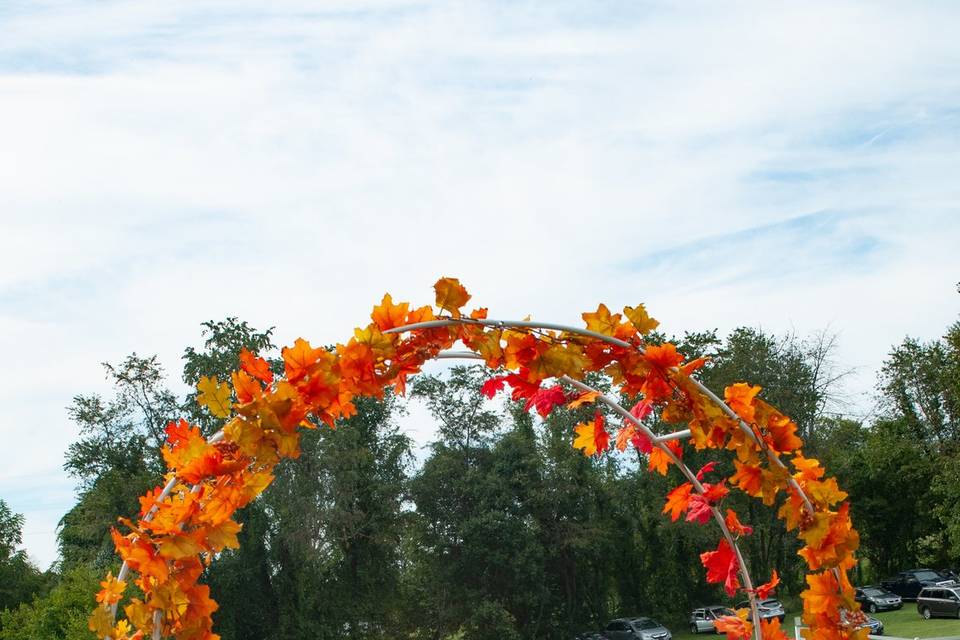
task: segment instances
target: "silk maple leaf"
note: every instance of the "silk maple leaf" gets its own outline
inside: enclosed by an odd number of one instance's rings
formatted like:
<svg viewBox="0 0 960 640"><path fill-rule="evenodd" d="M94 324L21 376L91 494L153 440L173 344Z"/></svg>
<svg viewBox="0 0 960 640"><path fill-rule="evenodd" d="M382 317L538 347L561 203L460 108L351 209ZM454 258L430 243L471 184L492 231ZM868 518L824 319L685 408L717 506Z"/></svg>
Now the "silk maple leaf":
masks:
<svg viewBox="0 0 960 640"><path fill-rule="evenodd" d="M607 450L609 446L609 434L604 428L604 419L601 413L597 411L592 422L588 423L580 423L575 428L577 436L573 444L574 447L583 450L584 455L591 456L597 453Z"/></svg>
<svg viewBox="0 0 960 640"><path fill-rule="evenodd" d="M313 348L308 341L298 337L292 347L284 347L281 351L281 355L284 362L285 376L289 382L296 383L308 374L321 357L326 353L326 349Z"/></svg>
<svg viewBox="0 0 960 640"><path fill-rule="evenodd" d="M656 470L661 475L666 475L669 466L672 462L669 454L660 447L653 448L651 444L651 450L649 454L648 467L650 471ZM677 441L668 441L663 445L678 458L682 458L682 447Z"/></svg>
<svg viewBox="0 0 960 640"><path fill-rule="evenodd" d="M621 314L611 314L609 309L602 303L598 305L597 311L593 313L587 312L582 313L582 317L586 324L587 330L605 335L612 336L615 332L621 320Z"/></svg>
<svg viewBox="0 0 960 640"><path fill-rule="evenodd" d="M732 534L739 536L752 534L753 530L750 526L741 523L735 511L731 509L727 509L726 513L725 522L728 529Z"/></svg>
<svg viewBox="0 0 960 640"><path fill-rule="evenodd" d="M773 569L770 581L769 581L755 588L755 593L757 598L761 600L768 599L780 582L780 579L777 571Z"/></svg>
<svg viewBox="0 0 960 640"><path fill-rule="evenodd" d="M736 615L719 617L714 624L715 628L718 633L725 633L728 640L749 640L753 631L753 625L748 619L749 613L749 609L744 608L736 611Z"/></svg>
<svg viewBox="0 0 960 640"><path fill-rule="evenodd" d="M391 295L388 293L384 295L380 305L375 306L371 314L371 318L381 331L386 331L390 329L404 325L409 309L409 303L405 302L394 304Z"/></svg>
<svg viewBox="0 0 960 640"><path fill-rule="evenodd" d="M716 550L701 553L700 557L703 565L707 570L707 583L722 583L728 596L733 597L740 585L737 573L739 566L736 554L723 538L719 543Z"/></svg>
<svg viewBox="0 0 960 640"><path fill-rule="evenodd" d="M697 472L696 477L697 480L703 480L703 477L708 473L712 472L716 467L718 463L715 461L711 461L706 464Z"/></svg>
<svg viewBox="0 0 960 640"><path fill-rule="evenodd" d="M641 335L646 335L655 329L659 326L659 322L649 316L642 302L635 307L624 306L623 313L629 320Z"/></svg>
<svg viewBox="0 0 960 640"><path fill-rule="evenodd" d="M544 418L548 416L554 407L565 404L567 398L563 388L559 384L545 389L538 389L533 396L528 399L524 408L527 412L531 407L535 407L539 415Z"/></svg>
<svg viewBox="0 0 960 640"><path fill-rule="evenodd" d="M838 591L838 584L831 570L816 574L808 574L805 579L809 587L800 594L805 604L804 608L805 612L812 614L826 613L838 610L841 600Z"/></svg>
<svg viewBox="0 0 960 640"><path fill-rule="evenodd" d="M776 617L768 619L761 619L761 635L763 640L789 640L787 634L782 630L779 618Z"/></svg>
<svg viewBox="0 0 960 640"><path fill-rule="evenodd" d="M489 399L493 399L497 392L504 390L504 383L506 379L506 376L494 376L483 383L480 390L483 396Z"/></svg>
<svg viewBox="0 0 960 640"><path fill-rule="evenodd" d="M682 363L683 357L676 349L675 345L669 342L658 345L650 345L645 348L644 355L644 359L648 362L657 366L664 370L678 366Z"/></svg>
<svg viewBox="0 0 960 640"><path fill-rule="evenodd" d="M533 397L540 388L540 381L531 382L529 378L529 374L528 370L522 368L518 373L512 373L506 376L506 382L510 385L512 390L511 397L513 401L528 400Z"/></svg>
<svg viewBox="0 0 960 640"><path fill-rule="evenodd" d="M210 377L202 376L196 386L198 393L197 400L200 405L207 407L211 414L219 418L225 418L229 416L232 405L230 386L226 383L219 382L217 376Z"/></svg>
<svg viewBox="0 0 960 640"><path fill-rule="evenodd" d="M755 410L753 404L754 397L760 392L761 386L752 386L746 383L736 383L725 388L724 395L727 405L748 424L755 422Z"/></svg>
<svg viewBox="0 0 960 640"><path fill-rule="evenodd" d="M735 474L730 478L732 483L738 486L747 494L755 497L760 495L762 491L762 470L759 466L742 463L735 459L734 463L736 470Z"/></svg>
<svg viewBox="0 0 960 640"><path fill-rule="evenodd" d="M662 510L663 513L670 513L671 521L677 521L682 513L686 510L691 499L691 492L693 488L691 482L686 482L671 490L667 495L666 503Z"/></svg>
<svg viewBox="0 0 960 640"><path fill-rule="evenodd" d="M712 515L712 507L709 501L701 494L695 494L690 496L686 518L687 522L696 522L699 524L706 524Z"/></svg>
<svg viewBox="0 0 960 640"><path fill-rule="evenodd" d="M127 583L116 578L112 575L112 572L108 572L105 580L100 582L102 589L97 593L96 598L97 602L107 605L111 605L117 602L121 599L126 587Z"/></svg>
<svg viewBox="0 0 960 640"><path fill-rule="evenodd" d="M444 310L449 311L454 318L461 318L461 313L460 309L470 300L471 296L456 278L445 277L440 279L435 283L434 287L436 295L436 303L438 307Z"/></svg>
<svg viewBox="0 0 960 640"><path fill-rule="evenodd" d="M245 348L240 351L239 357L242 370L267 384L273 383L273 374L267 362L262 358L254 354Z"/></svg>
<svg viewBox="0 0 960 640"><path fill-rule="evenodd" d="M567 404L567 408L574 409L584 405L594 403L601 395L599 391L589 391L581 394Z"/></svg>

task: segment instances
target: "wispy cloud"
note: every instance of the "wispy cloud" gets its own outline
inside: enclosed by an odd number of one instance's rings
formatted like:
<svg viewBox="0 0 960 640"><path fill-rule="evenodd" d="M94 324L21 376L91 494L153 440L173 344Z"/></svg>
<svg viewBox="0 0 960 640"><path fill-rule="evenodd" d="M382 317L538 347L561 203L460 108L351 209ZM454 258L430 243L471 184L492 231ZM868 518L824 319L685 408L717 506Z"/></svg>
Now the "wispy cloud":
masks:
<svg viewBox="0 0 960 640"><path fill-rule="evenodd" d="M348 334L385 290L422 301L438 274L459 275L497 315L577 321L582 308L643 300L673 330L760 322L771 330L833 326L842 331L845 361L863 367L862 391L888 345L908 332L932 336L957 315L957 273L960 56L954 29L960 10L948 3L813 2L801 5L637 2L480 3L361 1L261 3L250 0L65 2L53 1L0 4L0 184L0 343L15 378L0 387L0 426L5 444L25 453L7 473L59 473L63 449L77 434L62 412L74 394L103 389L101 363L133 352L156 353L175 375L184 345L197 343L199 322L235 314L260 327L275 325L282 343L301 335L328 342ZM52 559L51 544L27 541L39 558ZM0 474L0 496L14 490Z"/></svg>

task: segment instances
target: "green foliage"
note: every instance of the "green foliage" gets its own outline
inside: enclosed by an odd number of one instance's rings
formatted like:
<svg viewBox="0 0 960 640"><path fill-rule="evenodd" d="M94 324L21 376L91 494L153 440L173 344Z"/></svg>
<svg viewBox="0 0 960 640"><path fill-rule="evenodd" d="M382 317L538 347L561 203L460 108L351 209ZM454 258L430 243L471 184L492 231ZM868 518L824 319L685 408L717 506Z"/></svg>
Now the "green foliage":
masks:
<svg viewBox="0 0 960 640"><path fill-rule="evenodd" d="M43 587L44 582L42 574L28 559L25 551L17 548L22 542L22 529L24 522L23 516L12 511L4 500L0 499L0 611L13 607L28 600Z"/></svg>
<svg viewBox="0 0 960 640"><path fill-rule="evenodd" d="M87 626L87 619L95 604L94 595L99 588L99 570L89 566L77 565L63 574L58 584L47 595L35 598L32 602L22 604L17 608L0 613L0 640L90 640L91 634Z"/></svg>
<svg viewBox="0 0 960 640"><path fill-rule="evenodd" d="M160 454L166 424L178 415L180 407L174 394L164 387L164 373L155 356L145 358L132 354L119 365L104 364L108 380L113 383L114 393L108 400L96 395L77 395L66 411L80 429L81 438L68 447L64 467L79 483L79 502L61 519L58 539L62 561L68 566L78 563L94 563L101 567L113 562L114 553L109 531L118 516L133 517L139 510L138 497L158 482L165 468Z"/></svg>

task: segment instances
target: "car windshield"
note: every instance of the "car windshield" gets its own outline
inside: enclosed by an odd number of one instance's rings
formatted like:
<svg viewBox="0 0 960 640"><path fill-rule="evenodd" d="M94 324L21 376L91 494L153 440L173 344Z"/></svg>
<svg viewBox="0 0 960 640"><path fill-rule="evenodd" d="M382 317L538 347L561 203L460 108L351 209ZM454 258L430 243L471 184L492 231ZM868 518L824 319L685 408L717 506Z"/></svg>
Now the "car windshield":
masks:
<svg viewBox="0 0 960 640"><path fill-rule="evenodd" d="M767 599L759 602L759 605L770 608L773 608L781 606L781 604L778 600L774 599Z"/></svg>
<svg viewBox="0 0 960 640"><path fill-rule="evenodd" d="M639 629L643 630L652 629L658 628L660 625L656 622L650 619L642 618L643 619L634 620L634 626Z"/></svg>
<svg viewBox="0 0 960 640"><path fill-rule="evenodd" d="M872 588L867 588L862 590L864 594L868 596L879 597L885 596L886 592L880 589Z"/></svg>
<svg viewBox="0 0 960 640"><path fill-rule="evenodd" d="M729 608L723 607L718 607L710 610L716 617L727 616L732 616L736 615L735 611Z"/></svg>
<svg viewBox="0 0 960 640"><path fill-rule="evenodd" d="M920 571L915 573L915 577L919 580L932 581L937 580L941 580L942 576L933 571Z"/></svg>

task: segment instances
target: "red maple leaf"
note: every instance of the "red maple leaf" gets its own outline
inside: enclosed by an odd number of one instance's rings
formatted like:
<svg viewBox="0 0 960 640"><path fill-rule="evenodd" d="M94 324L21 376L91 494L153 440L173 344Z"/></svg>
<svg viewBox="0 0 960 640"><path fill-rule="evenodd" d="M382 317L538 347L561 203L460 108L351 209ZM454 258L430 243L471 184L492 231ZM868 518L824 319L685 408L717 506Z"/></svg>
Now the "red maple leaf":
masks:
<svg viewBox="0 0 960 640"><path fill-rule="evenodd" d="M527 369L523 368L517 373L511 373L506 377L506 381L512 388L511 398L515 401L530 399L540 388L540 382L530 382Z"/></svg>
<svg viewBox="0 0 960 640"><path fill-rule="evenodd" d="M717 465L717 462L713 461L709 462L700 469L696 475L697 480L702 480L705 475L715 469Z"/></svg>
<svg viewBox="0 0 960 640"><path fill-rule="evenodd" d="M567 400L566 394L560 385L555 385L545 389L538 389L527 401L524 408L527 412L533 405L541 417L546 418L555 406L565 404Z"/></svg>
<svg viewBox="0 0 960 640"><path fill-rule="evenodd" d="M686 520L690 522L696 522L700 524L706 524L712 515L711 504L703 495L695 494L690 496L687 512Z"/></svg>
<svg viewBox="0 0 960 640"><path fill-rule="evenodd" d="M495 376L484 382L480 390L482 395L489 399L493 399L497 392L504 390L504 382L507 377L505 376Z"/></svg>
<svg viewBox="0 0 960 640"><path fill-rule="evenodd" d="M737 574L739 566L736 555L726 541L722 539L715 551L704 552L700 555L702 564L707 570L707 582L724 584L725 591L732 598L740 586Z"/></svg>

